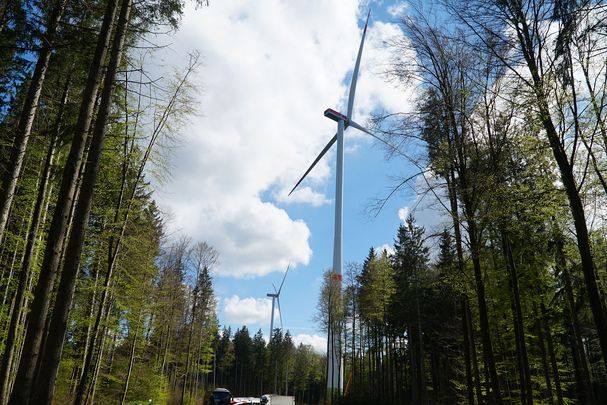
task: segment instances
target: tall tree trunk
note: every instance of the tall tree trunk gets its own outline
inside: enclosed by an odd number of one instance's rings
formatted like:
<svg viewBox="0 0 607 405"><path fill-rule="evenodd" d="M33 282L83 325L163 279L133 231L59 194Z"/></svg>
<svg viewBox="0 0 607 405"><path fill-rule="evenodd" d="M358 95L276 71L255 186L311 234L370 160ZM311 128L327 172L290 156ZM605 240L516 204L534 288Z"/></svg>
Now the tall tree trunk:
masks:
<svg viewBox="0 0 607 405"><path fill-rule="evenodd" d="M98 378L101 367L104 351L105 345L105 341L107 333L105 327L102 331L101 338L99 344L99 348L97 356L95 361L92 378L87 390L86 395L84 399L84 404L90 404L94 403L94 398L95 396ZM116 334L114 331L112 345L115 345Z"/></svg>
<svg viewBox="0 0 607 405"><path fill-rule="evenodd" d="M470 355L470 342L468 330L467 309L467 301L465 297L460 298L461 314L462 326L464 357L465 366L466 374L466 387L468 402L469 405L474 405L474 387L472 379L472 371Z"/></svg>
<svg viewBox="0 0 607 405"><path fill-rule="evenodd" d="M420 388L418 383L419 379L419 368L417 363L418 359L417 353L418 351L417 344L418 344L416 328L415 326L410 325L408 329L409 345L410 367L411 373L410 382L412 397L412 403L419 404L421 403L421 395Z"/></svg>
<svg viewBox="0 0 607 405"><path fill-rule="evenodd" d="M456 251L458 271L463 277L464 273L464 261L458 202L455 186L456 179L454 167L451 165L448 173L445 177L447 183L451 214L454 227L454 233L456 245ZM466 363L466 370L473 367L476 393L478 405L483 403L479 372L476 351L474 332L472 325L472 318L467 297L463 296L462 310L465 311L465 321L464 340L468 337L468 345L470 358L472 364ZM474 404L472 393L472 385L470 384L468 388L469 403ZM467 381L471 381L471 377L467 376ZM449 153L454 153L451 149Z"/></svg>
<svg viewBox="0 0 607 405"><path fill-rule="evenodd" d="M9 309L6 316L9 318L14 306L14 294L12 291L13 278L18 260L21 264L23 262L23 258L17 259L19 255L20 251L21 240L23 236L27 237L27 232L33 219L31 212L30 215L23 215L19 225L17 228L16 239L12 251L12 258L10 263L8 276L5 278L3 273L4 284L5 283L2 301L1 300L0 307L4 307L6 303L10 301ZM35 202L32 206L32 214L34 209ZM0 327L5 328L4 322Z"/></svg>
<svg viewBox="0 0 607 405"><path fill-rule="evenodd" d="M11 150L8 172L3 174L2 187L0 191L0 243L4 234L15 190L23 162L31 131L36 114L40 97L51 55L53 51L56 31L68 0L57 0L48 18L46 32L43 36L38 58L19 118L15 137Z"/></svg>
<svg viewBox="0 0 607 405"><path fill-rule="evenodd" d="M84 371L86 363L86 359L91 355L95 348L96 343L93 338L93 327L90 323L90 321L93 317L97 302L97 286L99 282L99 270L101 266L101 262L100 255L98 255L93 266L93 279L94 277L93 287L87 311L87 316L88 320L86 328L86 332L84 342L84 346L82 356L82 363L75 378L73 389L73 393L76 393ZM105 229L105 224L103 224L101 229ZM76 369L79 366L75 366Z"/></svg>
<svg viewBox="0 0 607 405"><path fill-rule="evenodd" d="M486 370L489 376L489 380L492 390L492 397L496 404L501 405L502 403L501 392L499 386L499 381L493 353L493 348L490 335L487 305L485 295L485 289L480 261L480 247L476 222L471 216L471 210L468 202L467 214L468 218L468 229L475 280L479 312L480 327L483 350L483 355L486 366Z"/></svg>
<svg viewBox="0 0 607 405"><path fill-rule="evenodd" d="M112 46L109 65L105 77L103 90L85 170L80 193L77 203L74 222L67 247L64 267L58 289L48 337L46 343L36 387L33 398L38 403L47 403L51 402L54 383L62 351L67 322L72 301L79 267L84 238L92 203L95 183L100 164L102 148L105 140L106 126L111 106L114 89L114 82L121 59L131 10L131 0L123 0L120 11Z"/></svg>
<svg viewBox="0 0 607 405"><path fill-rule="evenodd" d="M353 295L351 300L352 306L352 338L351 342L352 346L351 367L352 373L352 382L356 387L356 299L353 292Z"/></svg>
<svg viewBox="0 0 607 405"><path fill-rule="evenodd" d="M573 333L572 339L572 346L574 359L579 369L578 390L581 392L587 404L592 404L596 403L593 390L591 375L585 358L584 349L581 336L581 330L576 308L571 278L564 254L563 237L559 232L555 237L556 241L556 262L559 270L562 275L565 289L566 302Z"/></svg>
<svg viewBox="0 0 607 405"><path fill-rule="evenodd" d="M197 285L193 292L194 297L193 300L193 305L188 339L185 370L183 376L183 385L181 399L181 404L184 404L185 398L186 384L189 372L190 367L191 347L193 337L194 327L194 323L196 318L196 314L198 293L198 283L199 275L197 278Z"/></svg>
<svg viewBox="0 0 607 405"><path fill-rule="evenodd" d="M97 309L97 314L90 335L90 341L86 346L95 347L99 338L99 333L101 326L101 322L105 319L107 305L108 296L110 295L110 288L113 281L113 272L117 258L120 244L126 228L126 219L128 215L128 209L117 240L115 242L113 234L108 241L108 258L107 269L103 286L101 289L101 295ZM84 398L93 361L94 350L86 350L84 358L82 368L76 391L75 404L80 404ZM127 175L127 153L125 152L122 175L121 186L113 220L113 224L117 223L121 208L126 185ZM128 136L125 136L125 149L128 141ZM132 201L132 198L129 204L129 209Z"/></svg>
<svg viewBox="0 0 607 405"><path fill-rule="evenodd" d="M417 339L417 353L418 361L417 359L418 375L418 387L420 394L420 400L422 404L426 404L427 402L426 384L425 369L425 359L423 339L423 334L421 322L421 316L419 298L419 292L417 292L415 300L416 300L415 306L416 306L416 318L417 327L415 339Z"/></svg>
<svg viewBox="0 0 607 405"><path fill-rule="evenodd" d="M537 320L536 329L537 331L539 352L540 352L542 364L542 368L544 373L544 377L546 385L546 397L550 405L554 405L554 399L552 389L552 384L550 374L550 370L548 358L546 350L545 340L544 332L545 332L542 315L538 313L537 305L538 304L534 303L534 314Z"/></svg>
<svg viewBox="0 0 607 405"><path fill-rule="evenodd" d="M475 340L474 332L474 328L471 310L470 305L467 305L466 308L468 314L467 319L469 331L471 351L470 351L475 384L475 390L478 404L483 404L484 402L482 394L482 390L480 373Z"/></svg>
<svg viewBox="0 0 607 405"><path fill-rule="evenodd" d="M509 280L509 285L511 293L511 300L513 311L513 316L517 357L519 360L519 368L521 383L520 392L521 390L521 399L522 403L533 404L533 397L531 385L531 377L525 339L525 334L521 304L518 276L512 252L511 244L507 232L503 230L501 231L502 247L503 253L506 260L506 266L508 270Z"/></svg>
<svg viewBox="0 0 607 405"><path fill-rule="evenodd" d="M134 357L135 351L137 338L139 327L139 323L141 315L141 309L137 319L137 323L134 330L132 343L130 351L129 364L127 370L127 374L125 378L125 383L121 400L120 405L124 405L128 391L129 383L132 371L135 355Z"/></svg>
<svg viewBox="0 0 607 405"><path fill-rule="evenodd" d="M539 118L546 132L547 137L560 173L561 178L568 200L576 232L577 244L581 261L581 265L588 297L600 344L604 366L607 366L607 319L600 295L595 272L595 267L583 204L573 170L573 162L569 161L567 153L552 119L548 94L546 94L546 85L535 59L535 50L528 25L523 11L517 8L515 17L517 21L517 32L520 44L523 49L525 60L533 81L533 89L538 109Z"/></svg>
<svg viewBox="0 0 607 405"><path fill-rule="evenodd" d="M546 318L546 309L544 304L542 301L540 309L541 310L540 319L542 322L540 326L544 328L551 365L554 378L555 386L557 394L558 405L564 405L563 394L560 379L560 375L559 371L555 352L553 342L552 334L548 325L542 321Z"/></svg>
<svg viewBox="0 0 607 405"><path fill-rule="evenodd" d="M59 264L73 200L77 185L88 132L92 118L96 98L101 79L102 66L107 52L111 31L116 9L116 0L109 0L107 6L97 43L94 56L91 63L70 151L63 173L61 186L46 245L44 258L35 292L35 297L28 320L28 326L24 343L24 350L22 354L10 402L11 405L23 405L29 402L30 394L42 339L44 332L44 324L47 316L51 295Z"/></svg>
<svg viewBox="0 0 607 405"><path fill-rule="evenodd" d="M33 213L27 240L27 242L19 277L19 284L15 298L15 309L11 316L0 372L0 403L4 404L8 398L9 394L8 390L10 373L12 366L18 330L18 324L23 312L26 292L29 292L29 288L31 277L31 270L38 233L38 229L41 223L44 206L56 150L59 133L60 125L67 100L68 92L71 80L69 78L65 84L60 106L52 130L52 134L46 156L39 186L39 190Z"/></svg>

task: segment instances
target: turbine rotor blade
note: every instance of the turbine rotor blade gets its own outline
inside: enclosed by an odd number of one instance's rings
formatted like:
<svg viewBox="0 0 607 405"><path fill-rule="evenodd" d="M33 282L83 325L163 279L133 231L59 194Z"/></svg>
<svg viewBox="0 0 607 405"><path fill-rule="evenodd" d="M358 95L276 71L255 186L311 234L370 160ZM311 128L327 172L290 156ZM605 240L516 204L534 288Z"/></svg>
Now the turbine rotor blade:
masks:
<svg viewBox="0 0 607 405"><path fill-rule="evenodd" d="M277 289L276 288L273 282L272 285L274 289L275 295L274 293L275 296L278 295Z"/></svg>
<svg viewBox="0 0 607 405"><path fill-rule="evenodd" d="M317 157L304 174L293 188L289 193L288 195L290 196L309 173L315 166L318 162L325 154L337 140L337 134L335 134L333 138L327 144Z"/></svg>
<svg viewBox="0 0 607 405"><path fill-rule="evenodd" d="M351 119L353 111L353 106L355 94L358 75L361 59L363 48L365 38L370 14L370 10L369 10L363 32L356 61L352 76L348 101L347 118Z"/></svg>
<svg viewBox="0 0 607 405"><path fill-rule="evenodd" d="M278 290L277 295L280 295L280 293L284 283L289 270L290 264L289 262L289 265L288 265L284 276L280 286Z"/></svg>
<svg viewBox="0 0 607 405"><path fill-rule="evenodd" d="M349 126L350 126L368 134L374 137L376 137L376 135L372 133L372 132L361 125L351 120L348 122Z"/></svg>
<svg viewBox="0 0 607 405"><path fill-rule="evenodd" d="M394 149L395 147L377 136L369 130L357 123L351 120L349 122L349 126L350 126L359 130L371 136L382 143L386 145L391 149Z"/></svg>
<svg viewBox="0 0 607 405"><path fill-rule="evenodd" d="M280 305L280 300L278 296L277 299L277 303L279 314L281 327L281 331L283 330L283 326L282 313Z"/></svg>

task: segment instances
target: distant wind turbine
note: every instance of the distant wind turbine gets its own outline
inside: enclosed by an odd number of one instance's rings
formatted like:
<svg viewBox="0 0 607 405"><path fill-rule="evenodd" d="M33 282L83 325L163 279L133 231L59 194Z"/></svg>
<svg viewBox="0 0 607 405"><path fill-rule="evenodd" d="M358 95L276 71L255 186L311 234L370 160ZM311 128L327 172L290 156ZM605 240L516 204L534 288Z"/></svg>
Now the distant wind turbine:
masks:
<svg viewBox="0 0 607 405"><path fill-rule="evenodd" d="M274 293L267 293L267 297L272 297L272 305L271 318L270 329L269 342L271 342L273 334L273 326L274 318L275 304L277 301L278 307L281 327L281 331L283 326L282 319L282 312L280 306L280 301L279 299L281 290L285 281L290 265L288 265L285 274L278 290L277 290L273 283Z"/></svg>
<svg viewBox="0 0 607 405"><path fill-rule="evenodd" d="M342 268L342 252L343 190L344 130L349 127L353 127L372 136L377 139L381 140L364 127L352 120L353 109L356 87L360 64L370 13L368 12L351 81L346 115L329 108L325 110L324 115L337 122L337 132L320 153L291 191L289 195L294 191L320 160L337 140L336 178L335 211L334 242L333 261L333 277L337 282L341 292ZM328 344L329 352L327 356L328 367L327 380L327 387L330 391L337 390L341 394L343 390L343 367L341 359L341 347L339 333L335 334L329 324L328 337Z"/></svg>

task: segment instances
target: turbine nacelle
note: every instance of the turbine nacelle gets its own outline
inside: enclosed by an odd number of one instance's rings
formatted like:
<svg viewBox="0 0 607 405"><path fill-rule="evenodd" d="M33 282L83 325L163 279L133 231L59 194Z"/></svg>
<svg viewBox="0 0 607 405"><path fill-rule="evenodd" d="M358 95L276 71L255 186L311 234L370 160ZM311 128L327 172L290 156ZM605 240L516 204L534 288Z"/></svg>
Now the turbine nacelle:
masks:
<svg viewBox="0 0 607 405"><path fill-rule="evenodd" d="M324 111L324 116L337 122L340 120L345 122L343 123L347 123L349 120L346 115L345 115L334 110L330 108L329 108Z"/></svg>
<svg viewBox="0 0 607 405"><path fill-rule="evenodd" d="M336 122L343 121L344 123L344 130L350 126L351 126L374 137L378 139L373 133L361 125L355 122L343 114L330 108L329 108L324 111L324 116Z"/></svg>
<svg viewBox="0 0 607 405"><path fill-rule="evenodd" d="M352 120L345 115L329 108L324 111L324 116L339 123L341 120L344 124L344 130L351 126L383 142L383 141L369 130ZM325 154L337 140L337 132L316 158L296 184L291 190L288 195L290 196L297 188L306 177Z"/></svg>

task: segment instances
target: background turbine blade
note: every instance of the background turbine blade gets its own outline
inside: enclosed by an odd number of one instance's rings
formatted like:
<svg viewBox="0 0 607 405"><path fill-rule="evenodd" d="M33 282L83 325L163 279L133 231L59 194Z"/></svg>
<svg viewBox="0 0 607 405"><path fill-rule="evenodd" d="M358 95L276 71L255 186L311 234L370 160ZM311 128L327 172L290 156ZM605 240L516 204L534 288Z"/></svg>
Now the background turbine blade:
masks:
<svg viewBox="0 0 607 405"><path fill-rule="evenodd" d="M287 267L285 274L283 277L283 279L279 288L277 294L280 295L281 290L285 281L287 274L289 270L290 264Z"/></svg>
<svg viewBox="0 0 607 405"><path fill-rule="evenodd" d="M370 10L369 10L362 36L356 61L352 76L348 101L347 118L351 119L353 111L353 107L355 94L358 75L361 59L363 48L365 38L370 14Z"/></svg>
<svg viewBox="0 0 607 405"><path fill-rule="evenodd" d="M276 288L274 284L272 282L272 285L274 289L275 294L278 294L279 293Z"/></svg>
<svg viewBox="0 0 607 405"><path fill-rule="evenodd" d="M337 139L337 134L334 135L334 136L320 153L311 165L297 183L289 193L289 197L293 192L315 166L318 162L330 148L336 141Z"/></svg>

